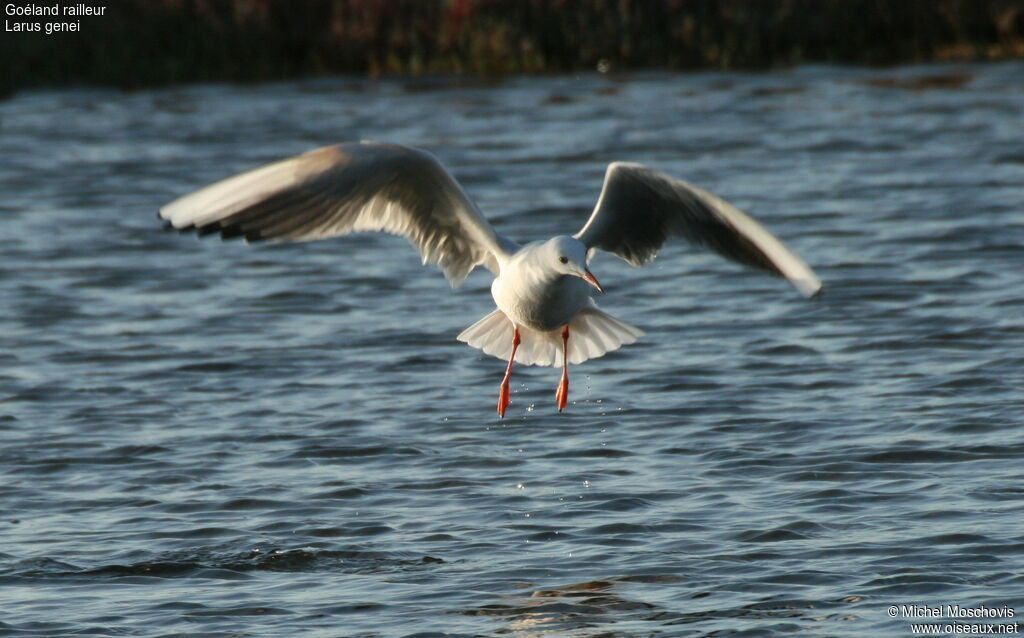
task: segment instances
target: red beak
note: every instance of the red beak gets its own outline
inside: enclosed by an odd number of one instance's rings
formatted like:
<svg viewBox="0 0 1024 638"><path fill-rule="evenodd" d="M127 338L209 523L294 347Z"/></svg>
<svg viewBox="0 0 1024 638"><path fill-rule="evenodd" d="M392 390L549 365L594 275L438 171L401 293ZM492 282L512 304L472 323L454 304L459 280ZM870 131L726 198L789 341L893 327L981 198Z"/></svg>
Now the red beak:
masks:
<svg viewBox="0 0 1024 638"><path fill-rule="evenodd" d="M584 269L584 274L580 277L586 282L602 293L604 292L603 288L596 278L588 269Z"/></svg>

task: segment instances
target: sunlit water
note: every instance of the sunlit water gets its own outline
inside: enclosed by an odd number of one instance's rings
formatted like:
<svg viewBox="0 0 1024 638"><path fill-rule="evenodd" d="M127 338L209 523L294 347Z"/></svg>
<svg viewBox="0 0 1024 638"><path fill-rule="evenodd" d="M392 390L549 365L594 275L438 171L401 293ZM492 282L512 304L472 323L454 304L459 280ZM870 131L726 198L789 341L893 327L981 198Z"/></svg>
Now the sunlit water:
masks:
<svg viewBox="0 0 1024 638"><path fill-rule="evenodd" d="M778 73L543 77L500 82L328 80L249 86L199 86L129 93L83 90L25 93L0 104L0 367L0 632L5 635L400 636L419 634L543 636L910 635L910 619L886 613L891 604L1009 607L1024 616L1024 321L1024 64L868 70L813 67ZM556 369L516 368L508 418L493 414L504 363L454 341L459 331L492 309L487 273L476 273L456 292L400 238L362 236L302 245L248 246L161 232L156 207L215 179L315 146L358 138L428 147L447 164L501 232L522 242L577 230L590 212L609 160L641 161L718 193L759 217L818 270L827 292L808 302L785 284L675 243L643 270L602 254L591 266L607 289L601 307L648 332L641 342L571 369L570 406L563 415L555 409Z"/></svg>

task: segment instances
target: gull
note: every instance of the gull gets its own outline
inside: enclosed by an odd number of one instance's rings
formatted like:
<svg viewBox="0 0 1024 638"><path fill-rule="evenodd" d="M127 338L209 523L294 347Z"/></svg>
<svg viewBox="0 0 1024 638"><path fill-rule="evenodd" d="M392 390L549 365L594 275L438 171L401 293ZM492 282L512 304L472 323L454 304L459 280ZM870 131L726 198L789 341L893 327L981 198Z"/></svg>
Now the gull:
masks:
<svg viewBox="0 0 1024 638"><path fill-rule="evenodd" d="M560 413L568 400L568 363L578 364L635 342L644 332L600 310L591 295L604 290L588 266L595 249L606 251L637 267L651 261L669 237L680 237L734 261L787 279L806 297L814 297L823 287L811 268L752 217L709 192L636 163L612 162L607 168L601 193L591 216L579 232L521 245L497 233L467 194L431 153L400 145L363 141L319 148L229 177L175 200L158 210L166 228L258 242L319 240L364 231L379 231L408 238L426 264L438 265L454 288L477 266L484 266L495 275L490 291L497 308L458 335L458 340L508 362L500 385L497 412L503 418L510 403L509 385L513 364L562 367L555 397Z"/></svg>

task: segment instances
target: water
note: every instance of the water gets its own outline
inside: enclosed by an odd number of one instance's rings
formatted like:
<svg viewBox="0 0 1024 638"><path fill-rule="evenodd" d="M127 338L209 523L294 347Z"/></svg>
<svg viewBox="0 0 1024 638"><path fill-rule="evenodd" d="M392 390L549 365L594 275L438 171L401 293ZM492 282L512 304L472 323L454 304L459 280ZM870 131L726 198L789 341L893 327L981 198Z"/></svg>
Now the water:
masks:
<svg viewBox="0 0 1024 638"><path fill-rule="evenodd" d="M128 93L82 90L25 93L0 104L0 176L4 230L0 243L0 634L19 636L668 636L911 635L910 618L886 613L891 604L1007 607L1024 615L1024 439L1020 428L1024 374L1024 151L1024 64L867 70L809 67L779 73L544 77L499 82L326 80L251 86L194 86ZM351 139L380 139L432 148L451 169L501 232L523 242L578 229L595 200L609 160L639 160L718 193L758 216L818 270L825 296L808 302L783 283L676 244L643 270L602 255L592 267L607 289L602 308L649 333L638 344L573 368L569 409L557 415L553 368L516 368L508 418L493 415L503 364L454 341L455 334L492 309L486 273L475 273L455 292L399 238L366 236L301 245L248 246L161 232L156 207L217 178L314 146Z"/></svg>

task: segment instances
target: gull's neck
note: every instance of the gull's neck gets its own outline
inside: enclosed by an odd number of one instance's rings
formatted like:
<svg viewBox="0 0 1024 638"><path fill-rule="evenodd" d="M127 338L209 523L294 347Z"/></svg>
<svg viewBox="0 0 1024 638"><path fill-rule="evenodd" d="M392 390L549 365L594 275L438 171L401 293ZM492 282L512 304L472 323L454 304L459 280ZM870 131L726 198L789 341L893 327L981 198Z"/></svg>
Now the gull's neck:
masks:
<svg viewBox="0 0 1024 638"><path fill-rule="evenodd" d="M541 286L552 283L563 275L546 264L546 256L543 251L544 241L538 241L525 245L509 258L507 271L513 274L519 283L530 287ZM502 274L506 272L503 263Z"/></svg>

